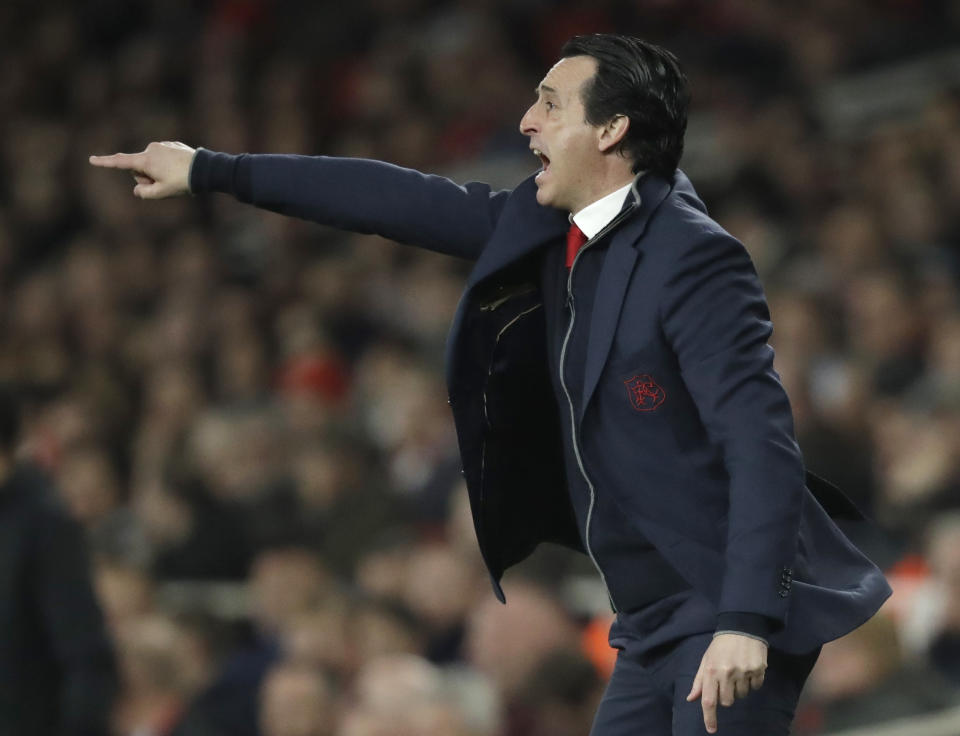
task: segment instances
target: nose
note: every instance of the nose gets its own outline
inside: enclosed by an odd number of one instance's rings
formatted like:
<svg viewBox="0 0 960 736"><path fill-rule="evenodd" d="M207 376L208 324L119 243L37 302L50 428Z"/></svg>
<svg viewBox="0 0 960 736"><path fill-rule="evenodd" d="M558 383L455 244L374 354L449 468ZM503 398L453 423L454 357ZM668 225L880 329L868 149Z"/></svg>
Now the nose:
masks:
<svg viewBox="0 0 960 736"><path fill-rule="evenodd" d="M537 123L535 115L535 110L536 104L530 106L520 120L519 129L522 134L528 136L533 135L537 130Z"/></svg>

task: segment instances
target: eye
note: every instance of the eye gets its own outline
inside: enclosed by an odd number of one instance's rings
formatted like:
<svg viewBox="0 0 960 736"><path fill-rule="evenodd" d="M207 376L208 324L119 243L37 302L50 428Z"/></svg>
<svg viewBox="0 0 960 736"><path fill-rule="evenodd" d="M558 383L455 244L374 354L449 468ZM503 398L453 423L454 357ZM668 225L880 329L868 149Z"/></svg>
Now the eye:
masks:
<svg viewBox="0 0 960 736"><path fill-rule="evenodd" d="M552 102L548 100L544 103L547 110L548 111L552 111L557 106Z"/></svg>

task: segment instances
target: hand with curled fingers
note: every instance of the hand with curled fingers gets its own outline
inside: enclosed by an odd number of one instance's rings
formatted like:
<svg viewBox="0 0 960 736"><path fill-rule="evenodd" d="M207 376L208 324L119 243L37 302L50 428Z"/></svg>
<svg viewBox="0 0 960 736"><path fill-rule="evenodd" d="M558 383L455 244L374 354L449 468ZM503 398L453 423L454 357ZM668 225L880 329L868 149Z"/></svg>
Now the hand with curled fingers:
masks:
<svg viewBox="0 0 960 736"><path fill-rule="evenodd" d="M700 698L706 730L711 734L717 732L717 706L732 706L736 698L744 698L753 690L757 690L762 686L767 665L767 644L760 639L736 633L721 633L714 637L704 655L687 698L688 703Z"/></svg>
<svg viewBox="0 0 960 736"><path fill-rule="evenodd" d="M189 177L190 169L196 150L180 142L151 142L142 152L133 154L119 153L103 156L90 156L89 162L95 166L131 171L136 183L133 190L134 195L143 199L159 199L189 193Z"/></svg>

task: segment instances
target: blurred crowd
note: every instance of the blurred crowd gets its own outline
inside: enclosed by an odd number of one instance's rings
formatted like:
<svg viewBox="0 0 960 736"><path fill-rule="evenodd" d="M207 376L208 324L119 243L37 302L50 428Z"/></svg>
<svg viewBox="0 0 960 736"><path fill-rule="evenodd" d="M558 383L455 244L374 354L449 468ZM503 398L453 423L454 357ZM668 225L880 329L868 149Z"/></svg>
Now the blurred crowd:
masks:
<svg viewBox="0 0 960 736"><path fill-rule="evenodd" d="M27 407L23 454L46 469L86 536L122 678L112 724L117 736L584 736L611 665L604 597L580 559L547 549L506 578L507 607L493 598L475 543L442 376L443 343L469 264L364 235L347 234L253 210L219 196L146 203L131 197L132 180L87 166L87 154L139 150L151 140L179 140L217 150L366 156L458 177L477 175L508 187L538 167L516 125L565 38L578 32L616 29L665 44L684 62L693 90L691 133L708 130L721 166L689 171L714 216L749 248L764 281L773 313L778 367L792 399L801 445L810 468L839 484L878 524L849 532L892 577L895 598L869 626L825 648L798 718L798 733L812 734L944 708L960 695L960 86L944 81L904 114L868 120L854 132L833 130L820 102L829 84L948 50L960 39L960 3L945 0L817 0L787 5L769 0L355 0L352 4L287 0L4 0L0 9L0 379L18 385Z"/></svg>

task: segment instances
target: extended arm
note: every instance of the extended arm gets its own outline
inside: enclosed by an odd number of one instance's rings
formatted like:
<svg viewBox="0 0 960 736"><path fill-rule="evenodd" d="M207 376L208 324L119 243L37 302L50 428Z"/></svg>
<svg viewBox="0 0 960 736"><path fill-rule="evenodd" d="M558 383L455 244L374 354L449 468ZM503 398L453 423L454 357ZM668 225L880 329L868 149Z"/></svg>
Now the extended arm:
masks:
<svg viewBox="0 0 960 736"><path fill-rule="evenodd" d="M193 149L179 143L152 143L141 153L90 157L92 165L131 170L137 183L133 194L146 199L162 198L190 192L224 192L262 208L355 232L376 233L387 238L470 259L476 259L492 232L508 192L493 192L486 184L474 183L461 186L447 179L373 160L265 154L229 155Z"/></svg>

